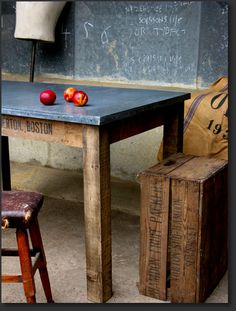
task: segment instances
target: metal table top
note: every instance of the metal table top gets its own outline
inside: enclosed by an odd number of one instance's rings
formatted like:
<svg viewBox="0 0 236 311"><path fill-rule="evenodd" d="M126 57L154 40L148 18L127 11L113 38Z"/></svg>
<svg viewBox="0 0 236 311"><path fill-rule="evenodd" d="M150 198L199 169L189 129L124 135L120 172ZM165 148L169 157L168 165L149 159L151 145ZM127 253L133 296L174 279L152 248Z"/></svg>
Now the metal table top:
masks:
<svg viewBox="0 0 236 311"><path fill-rule="evenodd" d="M126 118L131 117L144 112L153 110L155 113L164 106L170 106L177 102L182 102L190 97L189 93L170 91L166 91L143 89L137 89L93 86L60 84L20 82L12 81L2 81L2 114L43 119L93 125L102 125ZM82 107L78 107L71 103L66 102L63 97L64 90L69 86L73 86L80 90L85 91L88 95L89 100L86 106ZM56 92L57 98L54 105L47 106L40 103L39 96L40 92L46 89L50 89Z"/></svg>

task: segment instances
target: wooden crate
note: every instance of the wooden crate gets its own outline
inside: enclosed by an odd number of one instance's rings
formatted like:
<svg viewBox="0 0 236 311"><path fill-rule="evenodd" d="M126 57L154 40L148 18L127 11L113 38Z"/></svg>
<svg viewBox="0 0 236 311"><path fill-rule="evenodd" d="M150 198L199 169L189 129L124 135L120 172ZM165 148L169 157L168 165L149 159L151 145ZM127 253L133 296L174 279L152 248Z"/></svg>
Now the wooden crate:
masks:
<svg viewBox="0 0 236 311"><path fill-rule="evenodd" d="M139 290L141 294L163 300L170 300L174 303L199 303L204 301L212 292L227 269L227 161L215 158L199 157L188 155L176 154L139 174L138 179L140 183L141 193L140 238L140 257L139 261L140 271Z"/></svg>

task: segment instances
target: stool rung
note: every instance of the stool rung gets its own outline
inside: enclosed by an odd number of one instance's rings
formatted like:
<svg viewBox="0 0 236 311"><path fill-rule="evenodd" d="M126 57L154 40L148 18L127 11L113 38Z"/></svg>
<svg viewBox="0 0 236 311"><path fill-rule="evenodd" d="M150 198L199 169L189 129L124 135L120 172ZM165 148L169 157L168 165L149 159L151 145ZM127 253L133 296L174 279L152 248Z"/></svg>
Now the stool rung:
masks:
<svg viewBox="0 0 236 311"><path fill-rule="evenodd" d="M39 266L40 259L41 253L34 250L31 250L30 252L32 256L34 256L32 263L32 274L34 275L36 272ZM22 282L22 275L2 275L1 277L1 281L4 282L8 282L15 283ZM16 249L2 249L2 256L19 256L18 250Z"/></svg>
<svg viewBox="0 0 236 311"><path fill-rule="evenodd" d="M2 275L1 278L1 282L6 282L11 283L9 282L14 283L18 283L22 282L22 276L20 275Z"/></svg>
<svg viewBox="0 0 236 311"><path fill-rule="evenodd" d="M19 253L17 249L11 248L3 248L1 251L1 255L4 256L19 256ZM30 250L30 255L32 256L36 256L37 252L36 250Z"/></svg>

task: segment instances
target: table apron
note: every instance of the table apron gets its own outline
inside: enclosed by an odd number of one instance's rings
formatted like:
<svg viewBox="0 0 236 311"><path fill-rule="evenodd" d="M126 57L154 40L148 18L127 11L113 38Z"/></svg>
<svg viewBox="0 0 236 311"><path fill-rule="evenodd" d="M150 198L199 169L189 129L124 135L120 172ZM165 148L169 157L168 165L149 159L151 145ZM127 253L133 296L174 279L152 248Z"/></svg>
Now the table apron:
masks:
<svg viewBox="0 0 236 311"><path fill-rule="evenodd" d="M114 143L133 136L155 128L164 125L165 119L165 115L163 111L158 111L156 112L148 113L144 113L136 116L120 120L108 125L109 138L110 144Z"/></svg>
<svg viewBox="0 0 236 311"><path fill-rule="evenodd" d="M59 121L55 121L43 119L21 117L5 115L2 115L2 135L5 136L19 137L28 139L45 141L47 142L58 143L75 147L83 148L82 135L83 129L83 125L79 124Z"/></svg>
<svg viewBox="0 0 236 311"><path fill-rule="evenodd" d="M42 119L19 117L2 115L2 136L17 137L27 139L36 140L67 145L75 147L83 148L83 128L87 128L87 125ZM133 118L129 118L107 125L100 127L100 130L108 129L109 135L109 140L110 144L114 143L132 136L136 135L164 124L164 119L162 114L158 115L158 118L155 114L147 117L140 116ZM97 127L96 125L91 127Z"/></svg>

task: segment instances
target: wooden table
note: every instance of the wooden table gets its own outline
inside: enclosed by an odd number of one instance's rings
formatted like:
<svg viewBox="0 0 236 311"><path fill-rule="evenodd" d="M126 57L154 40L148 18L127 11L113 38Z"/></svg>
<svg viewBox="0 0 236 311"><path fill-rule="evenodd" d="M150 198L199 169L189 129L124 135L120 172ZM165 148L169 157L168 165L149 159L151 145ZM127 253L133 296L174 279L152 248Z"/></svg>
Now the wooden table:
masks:
<svg viewBox="0 0 236 311"><path fill-rule="evenodd" d="M89 300L96 302L106 302L112 295L111 219L110 155L110 144L154 128L164 124L163 156L166 157L173 153L182 151L183 139L183 118L184 100L190 98L190 94L186 93L141 89L134 89L90 86L74 86L82 89L88 94L89 102L85 107L77 107L70 103L65 102L63 98L63 91L69 85L2 81L2 145L3 150L2 159L3 189L10 190L10 169L8 149L8 136L25 138L63 144L83 148L84 196L87 279L87 296ZM39 93L45 89L53 89L57 95L56 104L51 106L42 105L39 101Z"/></svg>

